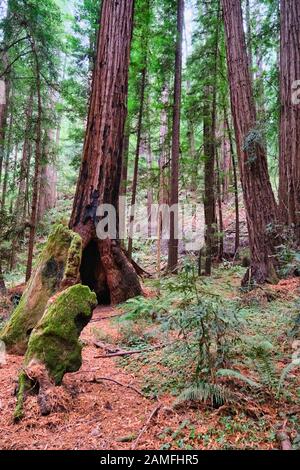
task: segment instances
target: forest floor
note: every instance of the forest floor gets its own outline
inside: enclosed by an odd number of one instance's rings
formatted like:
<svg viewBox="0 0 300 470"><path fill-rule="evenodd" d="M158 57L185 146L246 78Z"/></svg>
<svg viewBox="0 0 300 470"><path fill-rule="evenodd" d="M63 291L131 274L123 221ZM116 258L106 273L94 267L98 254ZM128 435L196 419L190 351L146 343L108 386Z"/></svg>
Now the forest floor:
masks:
<svg viewBox="0 0 300 470"><path fill-rule="evenodd" d="M300 403L300 376L295 371L289 375L289 395L279 399L267 394L268 398L247 395L243 404L228 404L218 407L192 403L174 407L174 401L180 390L177 378L181 366L180 355L159 346L167 339L162 333L155 317L129 320L121 309L98 306L94 312L92 320L82 333L83 349L83 365L79 372L65 375L62 387L57 387L52 397L53 409L49 416L41 416L35 395L28 398L25 404L25 417L19 424L13 424L13 413L16 401L14 391L19 370L22 364L22 357L8 355L6 364L0 365L0 449L212 449L279 449L276 434L279 428L284 427L293 441L299 429ZM299 297L300 278L293 278L273 287L275 295L263 295L263 290L243 295L243 307L239 313L247 325L248 335L260 335L271 340L277 350L274 356L275 366L280 372L290 361L295 342L289 336L294 316L298 311L294 301ZM230 298L237 296L240 273L232 269L216 270L210 284L220 295ZM135 350L141 348L141 353L123 357L98 357L126 350ZM237 363L241 372L251 372L250 365L239 357ZM147 297L155 297L152 283L148 280ZM168 333L168 341L176 338L177 332Z"/></svg>

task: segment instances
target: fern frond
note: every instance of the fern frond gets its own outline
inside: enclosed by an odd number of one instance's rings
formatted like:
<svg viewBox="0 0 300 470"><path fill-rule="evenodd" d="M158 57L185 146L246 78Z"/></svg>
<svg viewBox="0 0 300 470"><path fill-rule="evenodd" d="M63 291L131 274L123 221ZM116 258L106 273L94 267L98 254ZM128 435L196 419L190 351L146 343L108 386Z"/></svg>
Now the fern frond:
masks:
<svg viewBox="0 0 300 470"><path fill-rule="evenodd" d="M291 371L295 368L300 366L300 359L296 359L293 361L284 368L281 374L279 381L276 397L279 398L281 390L281 389L286 378L290 371Z"/></svg>
<svg viewBox="0 0 300 470"><path fill-rule="evenodd" d="M219 369L217 372L217 376L228 377L236 379L246 383L252 387L255 388L261 388L262 386L260 383L256 382L245 375L235 370L229 369Z"/></svg>
<svg viewBox="0 0 300 470"><path fill-rule="evenodd" d="M174 405L177 406L177 405L191 401L192 402L201 402L205 403L209 402L213 405L217 405L220 406L226 402L230 401L231 397L231 393L227 388L223 386L202 381L190 386L182 392L176 400Z"/></svg>

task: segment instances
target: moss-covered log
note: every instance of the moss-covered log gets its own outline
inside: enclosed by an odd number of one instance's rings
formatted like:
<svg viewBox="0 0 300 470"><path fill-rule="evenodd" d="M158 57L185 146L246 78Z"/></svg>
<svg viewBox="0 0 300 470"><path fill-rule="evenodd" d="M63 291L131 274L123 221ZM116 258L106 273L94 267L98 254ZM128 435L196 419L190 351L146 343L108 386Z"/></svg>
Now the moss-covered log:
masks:
<svg viewBox="0 0 300 470"><path fill-rule="evenodd" d="M0 339L4 341L9 352L20 354L25 353L30 334L44 313L48 300L56 293L67 287L75 284L79 282L80 274L79 275L82 252L82 245L81 236L60 224L55 226L38 260L33 273L19 304L13 313L10 319L0 334Z"/></svg>
<svg viewBox="0 0 300 470"><path fill-rule="evenodd" d="M22 371L19 378L19 388L17 405L15 415L16 421L22 417L24 396L29 389L39 391L38 400L42 414L47 414L51 408L48 402L48 391L55 385L60 385L66 372L76 372L81 367L82 361L81 353L82 347L79 337L82 330L90 320L93 310L97 303L96 295L86 286L77 284L54 296L49 302L43 316L31 333Z"/></svg>

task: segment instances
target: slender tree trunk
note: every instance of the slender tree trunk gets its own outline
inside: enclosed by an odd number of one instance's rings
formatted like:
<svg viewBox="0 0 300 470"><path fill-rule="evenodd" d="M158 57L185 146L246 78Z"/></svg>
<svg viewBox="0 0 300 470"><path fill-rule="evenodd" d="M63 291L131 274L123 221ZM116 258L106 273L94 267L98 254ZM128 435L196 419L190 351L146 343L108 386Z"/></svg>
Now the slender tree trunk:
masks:
<svg viewBox="0 0 300 470"><path fill-rule="evenodd" d="M231 106L234 124L242 185L246 211L251 257L251 265L243 281L243 285L254 283L262 284L267 281L273 282L277 279L275 267L275 261L276 247L280 241L277 237L277 221L278 217L277 208L269 177L266 154L262 141L262 137L256 127L257 121L247 54L241 6L240 0L223 0L223 6L227 54L228 74L230 86Z"/></svg>
<svg viewBox="0 0 300 470"><path fill-rule="evenodd" d="M142 71L141 79L140 98L140 105L138 118L137 131L137 138L135 158L134 165L134 172L132 185L131 206L130 223L131 228L134 222L134 206L136 202L137 185L138 177L139 158L140 154L142 129L144 108L145 95L146 77L147 70L145 66ZM131 261L132 255L132 243L133 245L132 233L130 233L128 243L128 257Z"/></svg>
<svg viewBox="0 0 300 470"><path fill-rule="evenodd" d="M98 238L96 233L97 217L97 209L104 204L109 204L115 211L118 218L118 208L123 149L124 129L127 111L128 69L133 20L133 0L122 2L118 0L102 0L101 27L98 35L96 56L83 156L70 223L70 228L81 235L83 243L83 256L81 266L81 281L95 291L100 303L118 303L141 293L141 287L136 273L120 246L118 230L114 237L109 236L103 240ZM107 220L104 214L100 219L101 223Z"/></svg>
<svg viewBox="0 0 300 470"><path fill-rule="evenodd" d="M4 278L2 270L2 261L0 258L0 294L6 294L6 287Z"/></svg>
<svg viewBox="0 0 300 470"><path fill-rule="evenodd" d="M38 201L40 182L41 159L42 155L42 104L41 87L40 66L34 41L32 39L32 47L35 63L36 80L37 102L37 110L36 133L35 161L34 166L34 171L33 186L31 210L28 250L28 254L26 272L26 282L30 279L32 270L33 254L37 219Z"/></svg>
<svg viewBox="0 0 300 470"><path fill-rule="evenodd" d="M234 148L232 135L230 126L228 120L228 118L225 111L226 126L228 134L230 146L230 151L232 160L233 176L234 191L235 201L235 252L235 257L239 249L240 241L240 230L239 203L238 184L237 167L234 154Z"/></svg>
<svg viewBox="0 0 300 470"><path fill-rule="evenodd" d="M215 236L216 226L216 218L215 183L215 137L213 129L211 105L212 95L212 86L207 86L205 90L204 108L203 117L203 146L205 159L204 168L204 205L205 227L206 227L205 234L206 255L205 264L205 273L207 276L211 275L212 257L216 254L217 248Z"/></svg>
<svg viewBox="0 0 300 470"><path fill-rule="evenodd" d="M162 107L160 119L160 155L159 160L160 180L159 203L162 204L168 204L169 200L168 185L169 187L167 171L169 155L168 134L168 115L167 110L169 98L168 86L164 86L162 93Z"/></svg>
<svg viewBox="0 0 300 470"><path fill-rule="evenodd" d="M11 148L12 135L13 119L13 111L11 108L10 112L10 116L7 135L7 139L5 151L6 155L5 154L4 174L2 190L1 206L2 210L4 210L6 202L9 173L10 160Z"/></svg>
<svg viewBox="0 0 300 470"><path fill-rule="evenodd" d="M217 79L219 51L219 33L220 11L220 4L218 3L217 25L214 48L213 85L207 87L205 93L206 100L204 122L204 131L203 133L205 160L204 178L205 182L204 207L206 231L206 251L205 274L211 276L212 257L218 254L218 245L215 237L216 227L216 219L215 180L216 141L217 98ZM209 102L212 101L211 107Z"/></svg>
<svg viewBox="0 0 300 470"><path fill-rule="evenodd" d="M8 115L9 104L10 88L10 82L9 77L7 74L4 79L0 79L0 184L2 179L2 168L5 155L5 138L6 126ZM7 64L7 59L6 54L2 54L2 59L4 70Z"/></svg>
<svg viewBox="0 0 300 470"><path fill-rule="evenodd" d="M23 219L25 220L30 217L30 189L29 191L30 185L30 169L32 153L32 143L30 140L28 143L28 155L26 173L26 178L25 197L23 207L22 206L23 212Z"/></svg>
<svg viewBox="0 0 300 470"><path fill-rule="evenodd" d="M151 217L151 213L153 201L153 190L152 186L148 188L147 193L147 208L148 228L148 237L151 238L152 234L151 226L152 224ZM152 156L151 141L150 132L148 132L148 136L145 151L146 149L146 154L148 169L149 173L151 173L152 167Z"/></svg>
<svg viewBox="0 0 300 470"><path fill-rule="evenodd" d="M295 82L300 80L300 4L298 0L281 0L281 33L280 68L281 110L280 135L280 162L279 173L280 177L279 190L279 199L281 219L284 224L294 227L298 244L300 244L300 104L292 99L296 89Z"/></svg>
<svg viewBox="0 0 300 470"><path fill-rule="evenodd" d="M179 166L180 144L180 125L181 103L182 62L182 45L183 35L184 13L184 0L177 0L177 35L175 59L174 101L173 114L172 139L171 175L170 202L170 207L173 209L170 213L170 234L168 254L168 271L176 272L178 261L178 214L179 180Z"/></svg>
<svg viewBox="0 0 300 470"><path fill-rule="evenodd" d="M57 198L57 171L55 166L55 162L49 162L54 157L50 155L51 151L51 145L53 146L55 135L55 131L51 129L48 133L46 147L46 151L47 163L41 167L40 185L38 205L37 220L40 221L48 210L52 209L56 206Z"/></svg>
<svg viewBox="0 0 300 470"><path fill-rule="evenodd" d="M30 136L32 124L33 98L33 93L31 93L29 97L27 106L25 114L26 116L26 122L23 145L21 161L20 160L19 183L18 194L15 207L15 214L16 224L19 226L24 225L24 209L26 197L26 180L28 168L28 164L30 141Z"/></svg>
<svg viewBox="0 0 300 470"><path fill-rule="evenodd" d="M229 195L229 188L231 183L232 177L232 161L230 148L230 144L226 130L226 122L224 122L222 132L222 163L220 166L222 173L221 181L222 189L221 194L222 202L227 202Z"/></svg>
<svg viewBox="0 0 300 470"><path fill-rule="evenodd" d="M218 256L219 260L222 260L224 253L224 245L223 236L224 228L223 221L222 202L221 187L220 166L220 165L218 153L216 150L216 159L217 181L217 190L218 212L218 221L219 241L219 245Z"/></svg>

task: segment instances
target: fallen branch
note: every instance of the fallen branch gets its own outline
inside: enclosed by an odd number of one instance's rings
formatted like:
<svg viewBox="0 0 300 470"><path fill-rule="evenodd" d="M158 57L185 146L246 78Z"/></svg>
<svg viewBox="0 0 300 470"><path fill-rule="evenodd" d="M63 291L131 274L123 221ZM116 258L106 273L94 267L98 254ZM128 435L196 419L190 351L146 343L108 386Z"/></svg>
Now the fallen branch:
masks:
<svg viewBox="0 0 300 470"><path fill-rule="evenodd" d="M90 320L90 324L92 322L97 322L102 320L106 320L106 319L108 320L112 318L119 317L126 314L124 312L123 313L122 311L121 313L108 316L104 317L101 317Z"/></svg>
<svg viewBox="0 0 300 470"><path fill-rule="evenodd" d="M162 405L163 404L160 404L156 406L151 413L145 424L139 433L136 439L132 445L131 450L135 450L141 438L151 423L152 419L156 416Z"/></svg>
<svg viewBox="0 0 300 470"><path fill-rule="evenodd" d="M107 358L118 357L122 356L138 354L146 352L149 352L164 348L172 344L173 343L169 343L167 344L166 344L155 346L151 348L144 348L139 350L123 351L122 350L117 352L105 355L94 356L94 358Z"/></svg>
<svg viewBox="0 0 300 470"><path fill-rule="evenodd" d="M134 391L144 398L146 398L144 394L139 390L133 386L126 384L124 384L114 379L107 377L99 377L95 378L95 376L92 380L86 381L89 383L99 383L102 381L109 381L117 385L130 389Z"/></svg>

